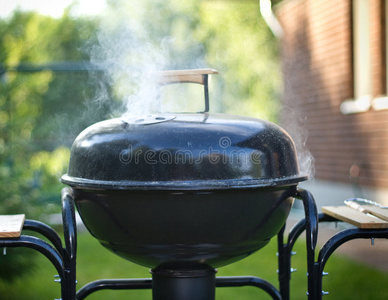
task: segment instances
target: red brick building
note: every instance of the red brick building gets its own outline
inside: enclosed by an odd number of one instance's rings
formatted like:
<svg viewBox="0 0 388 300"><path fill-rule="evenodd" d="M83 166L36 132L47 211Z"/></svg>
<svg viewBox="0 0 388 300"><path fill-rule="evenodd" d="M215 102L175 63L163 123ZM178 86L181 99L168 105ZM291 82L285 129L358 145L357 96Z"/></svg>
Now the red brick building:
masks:
<svg viewBox="0 0 388 300"><path fill-rule="evenodd" d="M388 0L283 0L274 9L276 16L284 32L279 39L281 48L284 82L282 125L301 146L307 131L306 146L313 156L315 163L315 181L323 187L341 187L344 195L369 197L377 201L388 200L388 108L387 85L387 18Z"/></svg>

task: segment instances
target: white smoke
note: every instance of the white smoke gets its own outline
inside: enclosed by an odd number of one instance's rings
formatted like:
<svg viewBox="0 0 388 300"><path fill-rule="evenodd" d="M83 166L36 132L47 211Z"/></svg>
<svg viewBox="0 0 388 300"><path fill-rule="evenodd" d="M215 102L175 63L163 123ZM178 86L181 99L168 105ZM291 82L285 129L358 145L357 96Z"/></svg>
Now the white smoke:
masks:
<svg viewBox="0 0 388 300"><path fill-rule="evenodd" d="M308 135L308 131L304 124L306 120L293 106L284 105L282 108L282 125L290 135L294 141L297 153L300 172L308 175L310 180L314 177L315 173L314 157L309 150L307 146Z"/></svg>
<svg viewBox="0 0 388 300"><path fill-rule="evenodd" d="M100 85L97 98L101 101L109 101L107 89L111 89L117 98L122 100L125 105L124 116L131 115L139 115L158 112L161 106L159 98L160 91L156 71L168 69L172 65L176 65L171 54L178 41L164 28L158 32L157 27L160 17L161 12L154 8L159 6L168 12L170 1L155 1L145 0L143 1L118 1L111 5L103 17L98 35L98 45L92 48L91 59L92 63L105 70L105 84ZM189 59L194 66L203 61L198 55L202 51L196 51ZM148 29L145 25L155 21L153 30ZM190 36L186 36L188 49L192 40ZM170 10L177 15L176 6Z"/></svg>
<svg viewBox="0 0 388 300"><path fill-rule="evenodd" d="M152 111L155 106L155 102L157 98L155 83L148 75L154 71L163 69L166 64L162 47L158 48L151 44L149 37L140 24L136 22L136 18L130 18L125 13L117 14L117 10L112 8L102 21L101 28L98 35L99 46L94 47L92 54L92 63L96 64L105 70L107 85L115 91L116 96L122 99L126 106L126 111L129 113L143 114ZM136 10L140 12L141 5ZM103 88L100 92L104 93Z"/></svg>

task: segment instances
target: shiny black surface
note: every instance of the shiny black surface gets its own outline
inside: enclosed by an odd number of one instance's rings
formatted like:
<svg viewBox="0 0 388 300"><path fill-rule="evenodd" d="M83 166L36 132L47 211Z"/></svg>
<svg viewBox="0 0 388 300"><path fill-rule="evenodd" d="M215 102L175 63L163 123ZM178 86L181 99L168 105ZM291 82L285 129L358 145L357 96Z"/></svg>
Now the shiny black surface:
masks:
<svg viewBox="0 0 388 300"><path fill-rule="evenodd" d="M228 264L243 258L266 245L274 235L276 235L284 224L291 208L296 190L296 186L284 186L283 187L234 190L182 191L95 190L75 188L74 193L78 210L87 228L93 236L97 238L103 246L120 256L138 264L153 268L162 266L177 269L197 268L201 265L209 266L213 268Z"/></svg>
<svg viewBox="0 0 388 300"><path fill-rule="evenodd" d="M263 120L219 114L198 113L192 114L160 115L126 119L113 119L94 124L82 132L75 141L72 148L68 173L61 178L67 185L87 188L132 189L169 189L174 190L191 189L212 189L274 186L297 183L306 179L305 174L300 174L293 142L287 133L277 125Z"/></svg>

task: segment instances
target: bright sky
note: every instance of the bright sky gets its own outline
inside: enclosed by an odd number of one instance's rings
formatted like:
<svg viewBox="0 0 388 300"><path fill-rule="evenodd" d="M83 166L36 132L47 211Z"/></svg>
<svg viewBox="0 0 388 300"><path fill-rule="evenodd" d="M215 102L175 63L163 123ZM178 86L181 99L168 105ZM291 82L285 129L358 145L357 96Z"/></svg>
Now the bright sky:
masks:
<svg viewBox="0 0 388 300"><path fill-rule="evenodd" d="M101 13L104 9L105 5L105 0L80 0L76 1L70 0L0 0L0 18L9 16L14 9L19 6L23 10L33 10L37 11L42 14L47 15L54 17L61 17L65 8L69 6L72 2L76 2L77 4L74 8L74 13L78 15L90 15L97 14Z"/></svg>

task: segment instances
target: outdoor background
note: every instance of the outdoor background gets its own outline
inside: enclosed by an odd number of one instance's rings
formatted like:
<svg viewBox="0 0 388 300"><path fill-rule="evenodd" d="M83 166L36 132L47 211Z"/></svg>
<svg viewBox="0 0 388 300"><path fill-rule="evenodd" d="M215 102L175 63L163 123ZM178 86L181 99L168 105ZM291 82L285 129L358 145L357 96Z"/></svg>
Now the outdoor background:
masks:
<svg viewBox="0 0 388 300"><path fill-rule="evenodd" d="M278 48L278 42L261 17L258 1L197 1L193 0L141 1L141 5L123 1L108 1L104 10L95 15L77 13L77 4L72 4L58 16L43 14L41 10L26 11L22 7L0 18L0 214L25 213L27 218L48 222L49 216L60 212L60 178L66 171L72 142L83 129L100 120L120 116L124 110L130 113L144 88L139 80L141 68L181 69L210 67L219 70L219 75L214 75L210 87L211 111L251 116L277 122L282 89ZM0 299L40 299L59 298L59 285L53 282L55 271L45 259L26 249L8 249L7 256L0 256ZM372 286L382 287L387 274L342 258L334 258L328 268L335 265L337 274L324 281L324 286L336 291L328 299L386 299L387 288L368 288ZM78 277L79 287L92 280L103 278L150 277L148 270L117 258L104 249L86 232L81 232L79 239ZM267 279L276 285L276 248L274 242L247 260L220 269L219 275L256 275ZM296 260L301 266L292 288L293 299L305 299L306 283L303 248L300 243L300 254ZM217 290L217 299L245 299L260 295L265 300L266 295L251 288ZM150 299L150 291L119 293L126 299L132 295L133 299ZM182 101L181 110L191 108L191 104L171 95L170 102ZM93 67L95 71L75 70L64 70L74 66L83 69ZM107 295L104 291L101 296L89 299L106 299Z"/></svg>

